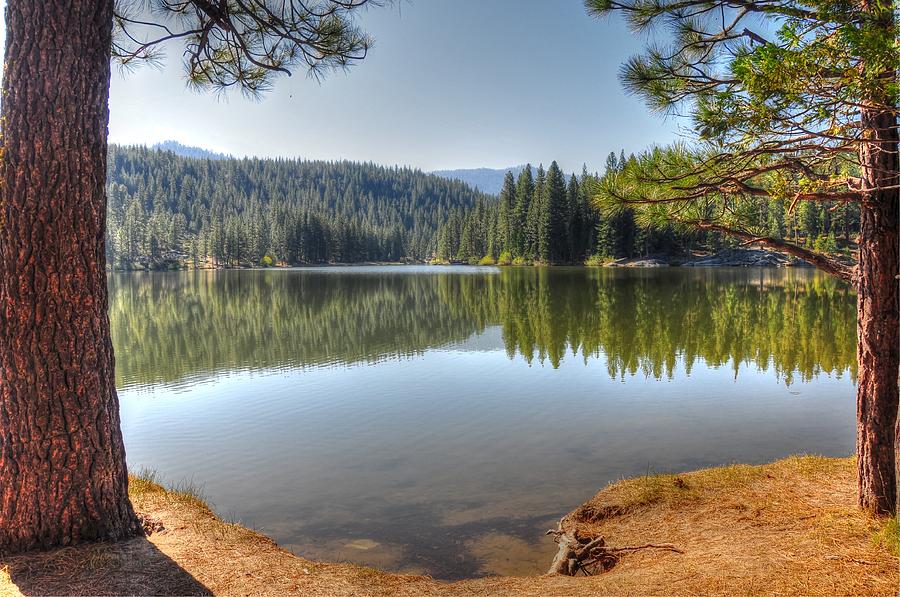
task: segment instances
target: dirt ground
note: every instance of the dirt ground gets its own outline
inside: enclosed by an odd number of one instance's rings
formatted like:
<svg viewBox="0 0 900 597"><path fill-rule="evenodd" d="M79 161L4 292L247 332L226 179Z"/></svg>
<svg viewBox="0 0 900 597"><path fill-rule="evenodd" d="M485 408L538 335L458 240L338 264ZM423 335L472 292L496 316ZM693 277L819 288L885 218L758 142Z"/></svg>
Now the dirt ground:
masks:
<svg viewBox="0 0 900 597"><path fill-rule="evenodd" d="M0 595L111 595L116 594L317 595L739 595L762 594L795 595L897 595L900 584L900 531L895 520L874 519L855 507L855 473L852 459L793 457L763 466L732 466L679 475L659 475L623 480L606 488L565 518L563 525L585 537L604 536L608 545L629 546L651 543L672 543L684 552L644 550L624 555L610 571L592 576L492 577L447 583L420 576L392 574L350 564L313 562L291 554L263 535L220 520L193 494L165 490L149 480L132 479L131 491L136 510L165 527L149 536L112 544L101 543L0 559Z"/></svg>

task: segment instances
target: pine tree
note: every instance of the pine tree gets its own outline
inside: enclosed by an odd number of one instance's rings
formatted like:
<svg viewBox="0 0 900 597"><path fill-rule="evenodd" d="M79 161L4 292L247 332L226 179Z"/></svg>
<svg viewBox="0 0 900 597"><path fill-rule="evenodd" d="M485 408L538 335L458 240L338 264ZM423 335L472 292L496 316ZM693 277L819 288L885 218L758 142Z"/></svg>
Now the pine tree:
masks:
<svg viewBox="0 0 900 597"><path fill-rule="evenodd" d="M538 168L531 200L529 205L526 223L526 238L524 256L527 260L532 261L539 258L539 241L541 225L541 220L544 207L544 193L545 171L541 163Z"/></svg>
<svg viewBox="0 0 900 597"><path fill-rule="evenodd" d="M566 191L566 206L567 218L565 224L564 242L565 246L565 255L564 260L569 263L582 262L585 256L581 248L586 244L583 235L583 218L587 215L582 212L581 200L583 196L576 176L572 174L569 179Z"/></svg>
<svg viewBox="0 0 900 597"><path fill-rule="evenodd" d="M538 234L538 252L540 260L546 263L556 263L564 259L564 247L567 243L566 238L567 203L565 181L556 161L553 161L547 171L546 178L543 185L543 197L540 216Z"/></svg>
<svg viewBox="0 0 900 597"><path fill-rule="evenodd" d="M474 218L470 216L465 218L462 226L462 230L459 243L459 247L455 257L458 261L468 261L476 257L475 241Z"/></svg>
<svg viewBox="0 0 900 597"><path fill-rule="evenodd" d="M511 252L513 249L513 229L516 224L514 220L516 201L515 181L511 171L507 171L499 197L498 208L497 233L497 241L501 251Z"/></svg>
<svg viewBox="0 0 900 597"><path fill-rule="evenodd" d="M512 255L517 259L525 256L527 244L528 244L527 223L531 200L534 193L534 183L531 164L527 164L518 177L516 187L516 201L513 213L513 226L511 230L512 246Z"/></svg>
<svg viewBox="0 0 900 597"><path fill-rule="evenodd" d="M696 143L651 149L600 188L597 197L607 210L633 206L645 224L670 222L731 236L733 241L762 245L800 259L856 287L859 379L857 386L857 473L859 506L882 515L897 513L900 442L896 440L900 359L900 310L896 277L900 264L900 200L900 132L896 123L900 94L896 83L900 52L897 42L897 2L796 3L791 0L736 4L725 0L587 0L588 10L601 17L620 10L636 30L649 30L660 24L669 29L668 48L651 41L646 54L630 59L621 72L627 89L643 96L653 111L685 110L693 122ZM853 203L859 208L858 267L854 267L790 240L766 236L756 204L760 198L782 199L794 206L801 204ZM800 217L803 228L821 227L822 218ZM812 206L800 216L819 211Z"/></svg>

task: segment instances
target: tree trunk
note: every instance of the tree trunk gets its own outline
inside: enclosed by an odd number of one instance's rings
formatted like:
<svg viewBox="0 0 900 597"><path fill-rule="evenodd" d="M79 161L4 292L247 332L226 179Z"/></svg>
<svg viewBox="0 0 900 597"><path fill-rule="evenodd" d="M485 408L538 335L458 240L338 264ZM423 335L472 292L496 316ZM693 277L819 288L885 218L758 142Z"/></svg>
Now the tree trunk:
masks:
<svg viewBox="0 0 900 597"><path fill-rule="evenodd" d="M2 93L2 159L0 163L0 455L0 554L106 538L115 539L141 532L127 495L127 475L114 380L114 362L109 329L105 267L106 165L113 0L7 0L5 66Z"/></svg>
<svg viewBox="0 0 900 597"><path fill-rule="evenodd" d="M900 163L898 159L898 136L894 112L873 105L861 110L861 120L865 136L860 148L861 175L866 195L862 201L859 240L859 263L857 277L858 333L857 445L859 505L878 514L895 514L897 501L897 451L900 447L900 427L897 420L898 408L898 369L900 365L900 317L898 311L898 226L900 192L896 188L900 180Z"/></svg>

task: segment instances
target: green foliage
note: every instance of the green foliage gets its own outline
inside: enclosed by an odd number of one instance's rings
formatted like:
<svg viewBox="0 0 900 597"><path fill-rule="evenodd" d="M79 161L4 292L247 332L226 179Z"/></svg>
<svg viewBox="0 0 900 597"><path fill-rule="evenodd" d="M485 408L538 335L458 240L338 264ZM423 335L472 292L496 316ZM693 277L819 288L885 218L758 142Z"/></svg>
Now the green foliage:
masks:
<svg viewBox="0 0 900 597"><path fill-rule="evenodd" d="M190 86L224 91L236 86L252 98L271 88L271 78L278 74L290 74L295 68L304 68L316 79L329 70L344 69L365 57L374 41L354 23L354 13L365 4L378 4L377 0L317 0L313 2L211 2L207 0L187 0L175 3L162 0L124 0L116 2L112 56L125 68L141 62L159 63L165 53L164 43L176 41L186 41L183 53L187 79Z"/></svg>
<svg viewBox="0 0 900 597"><path fill-rule="evenodd" d="M555 160L546 172L540 167L535 178L529 165L524 168L515 184L512 173L508 171L498 202L476 201L474 207L450 213L438 233L437 258L464 261L472 256L486 255L504 264L545 263L579 263L593 250L596 236L597 214L591 206L586 186L573 175L567 183ZM589 176L585 170L582 175L582 180Z"/></svg>
<svg viewBox="0 0 900 597"><path fill-rule="evenodd" d="M269 255L267 254L265 255L264 255L260 263L261 267L269 267L273 266L274 262L273 258Z"/></svg>
<svg viewBox="0 0 900 597"><path fill-rule="evenodd" d="M527 217L534 192L534 184L531 164L527 164L520 174L517 180L515 195L516 199L514 208L510 234L511 242L511 253L515 256L525 255L527 236L526 231Z"/></svg>
<svg viewBox="0 0 900 597"><path fill-rule="evenodd" d="M554 160L548 169L543 187L542 209L539 215L538 252L541 261L548 263L565 262L568 257L567 244L568 224L571 219L570 213L571 207L568 203L567 199L565 178Z"/></svg>
<svg viewBox="0 0 900 597"><path fill-rule="evenodd" d="M873 535L872 540L873 544L887 549L894 557L900 557L900 521L895 517L890 517L885 519L881 523L881 528Z"/></svg>
<svg viewBox="0 0 900 597"><path fill-rule="evenodd" d="M801 230L812 248L816 238L843 230L849 241L849 222L834 224L833 219L851 219L867 189L886 184L875 179L895 180L872 162L860 169L860 155L876 155L879 151L858 151L879 132L874 117L862 118L862 109L895 121L900 55L893 3L773 0L765 3L735 3L722 0L586 0L588 12L601 17L618 10L636 31L669 30L663 43L650 42L642 55L631 58L621 70L626 90L642 96L652 110L691 117L697 142L651 149L623 168L609 160L608 174L593 194L604 213L613 214L632 209L641 228L668 225L724 231L744 239L792 237L794 245L801 243ZM824 269L846 275L822 254L813 260ZM803 254L786 242L771 245L788 253ZM844 205L844 215L832 211ZM874 177L868 183L861 176Z"/></svg>
<svg viewBox="0 0 900 597"><path fill-rule="evenodd" d="M656 147L628 160L623 169L611 171L601 178L593 180L590 190L595 204L608 222L608 228L598 230L601 251L611 255L620 255L625 251L605 240L610 230L618 231L620 238L629 227L628 217L633 217L639 232L647 230L688 238L700 226L714 224L760 236L769 236L776 239L805 237L815 239L819 234L830 235L837 250L836 232L843 230L846 244L852 232L858 230L858 213L844 213L840 220L831 216L832 209L840 207L839 201L800 202L799 210L789 211L790 202L778 191L780 174L775 173L767 177L767 186L775 197L746 195L720 192L719 186L727 184L732 175L730 162L716 160L718 154L689 147L683 143L665 147ZM701 244L709 244L710 238L701 239Z"/></svg>
<svg viewBox="0 0 900 597"><path fill-rule="evenodd" d="M108 165L108 195L107 262L118 268L166 268L173 264L258 265L265 256L290 264L336 262L424 260L433 254L439 243L455 243L451 258L457 253L460 236L438 238L438 228L454 212L486 201L488 197L462 184L407 168L388 168L348 162L329 163L297 160L235 159L212 160L180 157L172 153L141 148L111 146Z"/></svg>
<svg viewBox="0 0 900 597"><path fill-rule="evenodd" d="M477 263L477 265L484 266L488 266L495 265L496 261L490 255L486 255L480 259Z"/></svg>
<svg viewBox="0 0 900 597"><path fill-rule="evenodd" d="M834 254L838 252L837 242L833 232L831 232L827 235L819 235L815 241L813 247L816 251L827 254Z"/></svg>
<svg viewBox="0 0 900 597"><path fill-rule="evenodd" d="M451 212L438 233L437 254L439 259L463 261L484 254L503 262L504 245L508 242L510 263L584 263L593 255L601 255L607 260L652 255L680 255L694 249L717 251L729 244L716 232L696 232L695 224L712 220L782 240L790 235L814 239L820 234L830 240L822 249L833 254L841 248L836 235L843 234L842 246L847 246L851 235L858 229L858 212L831 202L806 202L802 211L789 212L790 201L764 197L746 198L710 193L682 202L683 187L725 177L728 172L710 165L704 169L697 168L705 157L684 145L651 149L638 156L610 153L603 177L583 171L580 178L572 175L567 184L555 161L546 172L539 168L535 181L527 167L520 175L515 189L509 172L499 202L478 202L470 209ZM514 205L507 240L497 240L510 205ZM673 179L669 185L659 182L662 175ZM517 220L528 206L524 222ZM631 197L642 198L632 204Z"/></svg>
<svg viewBox="0 0 900 597"><path fill-rule="evenodd" d="M513 250L514 240L514 229L517 224L515 219L516 201L516 184L512 172L507 172L505 177L503 186L500 193L497 210L497 246L501 252L508 253Z"/></svg>

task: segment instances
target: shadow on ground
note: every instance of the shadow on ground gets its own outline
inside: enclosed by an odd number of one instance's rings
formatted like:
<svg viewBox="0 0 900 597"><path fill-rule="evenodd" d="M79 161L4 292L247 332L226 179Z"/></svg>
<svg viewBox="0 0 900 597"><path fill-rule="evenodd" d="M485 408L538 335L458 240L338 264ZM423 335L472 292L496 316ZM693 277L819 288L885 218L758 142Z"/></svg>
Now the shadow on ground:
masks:
<svg viewBox="0 0 900 597"><path fill-rule="evenodd" d="M138 537L120 542L89 544L43 552L32 552L0 560L0 596L21 594L30 595L212 595L211 591L144 537Z"/></svg>

